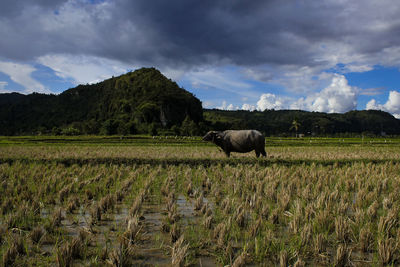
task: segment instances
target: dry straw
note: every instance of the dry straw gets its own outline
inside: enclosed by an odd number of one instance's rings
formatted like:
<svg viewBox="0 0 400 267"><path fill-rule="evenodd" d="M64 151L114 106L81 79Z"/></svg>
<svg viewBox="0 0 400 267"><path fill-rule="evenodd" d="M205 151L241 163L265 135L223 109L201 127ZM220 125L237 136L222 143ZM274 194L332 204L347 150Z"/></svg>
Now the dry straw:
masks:
<svg viewBox="0 0 400 267"><path fill-rule="evenodd" d="M185 244L184 236L182 234L180 237L175 243L172 248L171 259L172 266L178 266L176 267L185 266L185 259L187 258L188 254L189 244Z"/></svg>

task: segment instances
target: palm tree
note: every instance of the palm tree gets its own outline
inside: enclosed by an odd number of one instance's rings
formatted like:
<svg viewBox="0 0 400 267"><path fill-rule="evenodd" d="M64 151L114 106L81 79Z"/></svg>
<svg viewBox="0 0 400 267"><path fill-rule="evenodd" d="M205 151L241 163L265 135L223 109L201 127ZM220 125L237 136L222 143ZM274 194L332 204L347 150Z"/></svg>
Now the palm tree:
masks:
<svg viewBox="0 0 400 267"><path fill-rule="evenodd" d="M297 131L298 133L298 129L301 125L295 118L292 122L292 127L291 125L290 130L295 129L296 134L296 138L298 136Z"/></svg>

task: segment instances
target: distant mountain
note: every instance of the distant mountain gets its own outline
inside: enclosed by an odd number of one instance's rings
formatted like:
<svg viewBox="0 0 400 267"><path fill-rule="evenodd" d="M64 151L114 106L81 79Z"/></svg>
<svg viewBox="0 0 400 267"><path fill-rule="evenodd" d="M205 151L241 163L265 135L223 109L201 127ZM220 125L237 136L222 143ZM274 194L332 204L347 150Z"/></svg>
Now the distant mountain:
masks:
<svg viewBox="0 0 400 267"><path fill-rule="evenodd" d="M162 134L201 135L210 130L241 129L257 129L268 135L292 136L296 133L293 126L294 120L297 125L297 133L308 135L342 135L363 134L379 135L383 134L392 135L400 135L400 121L388 113L381 111L352 111L342 114L331 114L296 110L234 111L207 109L203 111L201 103L193 94L185 90L153 68L143 68L117 77L111 78L96 84L78 86L65 91L59 95L49 95L36 93L24 95L18 93L0 94L0 135L61 134L65 135L88 134L102 134L106 135L115 134L123 135L130 134Z"/></svg>
<svg viewBox="0 0 400 267"><path fill-rule="evenodd" d="M194 95L180 87L174 82L164 76L157 70L153 68L144 68L91 85L81 85L65 91L59 95L50 95L34 93L29 95L24 95L16 93L6 94L0 94L0 135L29 134L43 133L66 134L119 134L150 133L160 129L169 129L181 126L185 119L187 124L196 124L203 120L201 102Z"/></svg>
<svg viewBox="0 0 400 267"><path fill-rule="evenodd" d="M298 125L297 133L307 135L317 135L321 136L332 135L340 135L342 136L354 134L381 135L400 135L400 121L387 112L374 110L352 111L342 114L334 113L330 114L318 112L310 112L298 110L266 110L262 112L258 111L228 111L212 109L208 109L203 112L205 120L208 121L212 128L217 130L228 129L247 129L252 128L260 130L268 136L272 135L287 136L293 136L295 132L292 121L296 121Z"/></svg>

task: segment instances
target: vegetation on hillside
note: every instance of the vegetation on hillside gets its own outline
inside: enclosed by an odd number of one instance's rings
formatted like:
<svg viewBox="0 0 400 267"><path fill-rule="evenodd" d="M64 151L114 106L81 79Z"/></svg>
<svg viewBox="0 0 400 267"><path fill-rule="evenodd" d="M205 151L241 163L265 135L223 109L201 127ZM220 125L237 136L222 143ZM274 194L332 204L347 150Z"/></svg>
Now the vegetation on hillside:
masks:
<svg viewBox="0 0 400 267"><path fill-rule="evenodd" d="M388 113L381 111L351 111L344 114L332 114L295 110L235 111L213 110L203 110L200 100L191 93L185 90L153 68L143 68L117 77L113 77L97 84L85 85L80 85L65 91L59 95L49 95L36 93L25 95L16 93L0 94L0 135L38 135L42 134L63 135L124 135L139 134L162 135L202 135L209 130L244 129L258 129L267 136L328 136L337 135L341 136L364 135L400 135L400 121Z"/></svg>
<svg viewBox="0 0 400 267"><path fill-rule="evenodd" d="M26 96L16 93L0 95L0 135L9 135L48 133L69 135L82 134L102 134L106 135L119 134L123 135L141 133L156 134L160 130L169 130L175 134L180 134L180 127L190 128L193 134L197 133L193 126L197 126L199 122L203 121L201 102L189 92L180 87L174 82L168 79L157 70L153 68L143 68L138 70L91 85L80 85L74 88L67 90L59 95L50 95L34 93Z"/></svg>
<svg viewBox="0 0 400 267"><path fill-rule="evenodd" d="M209 123L212 128L217 130L230 129L247 129L252 128L260 130L267 136L294 136L298 133L307 136L313 135L322 136L333 135L350 136L354 134L375 135L400 135L400 120L395 118L387 112L373 110L361 111L352 111L342 114L335 113L331 114L316 112L310 112L298 110L266 110L262 112L258 111L236 111L214 110L204 110L204 117Z"/></svg>

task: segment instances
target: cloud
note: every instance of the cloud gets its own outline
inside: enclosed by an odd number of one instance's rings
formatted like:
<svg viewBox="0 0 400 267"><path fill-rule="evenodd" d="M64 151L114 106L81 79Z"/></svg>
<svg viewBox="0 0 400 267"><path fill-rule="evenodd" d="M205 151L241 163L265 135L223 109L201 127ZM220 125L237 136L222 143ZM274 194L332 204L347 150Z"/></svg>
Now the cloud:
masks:
<svg viewBox="0 0 400 267"><path fill-rule="evenodd" d="M375 99L371 99L366 105L366 110L377 110L382 109L383 106L382 105L378 105Z"/></svg>
<svg viewBox="0 0 400 267"><path fill-rule="evenodd" d="M259 99L255 105L244 103L241 108L232 104L227 104L227 102L223 101L222 106L216 108L227 110L236 110L240 109L245 110L258 110L262 111L268 109L282 110L283 109L298 109L312 111L332 113L343 113L355 109L357 105L357 98L360 90L357 88L349 85L345 76L338 74L332 74L330 84L320 91L305 97L301 97L297 98L274 94L272 93L265 93L260 96ZM396 100L389 106L396 106Z"/></svg>
<svg viewBox="0 0 400 267"><path fill-rule="evenodd" d="M333 90L323 90L330 86L334 75L329 72L341 65L340 73L369 71L377 65L400 68L400 49L399 20L400 6L397 0L377 0L354 1L347 0L305 1L288 0L283 2L275 0L265 1L256 0L248 2L217 0L195 1L165 0L95 0L5 0L0 2L0 34L3 38L0 44L1 60L7 62L38 62L55 70L58 76L79 83L91 83L143 66L154 66L173 79L182 79L202 90L218 89L226 94L233 94L237 97L249 96L247 103L256 102L260 95L245 78L256 80L278 88L286 93L290 93L293 99L265 99L260 102L261 106L275 106L279 108L301 107L335 112L352 108L354 102L353 91L346 92L342 87L336 94ZM29 85L30 90L43 90L39 82ZM236 69L229 75L224 69L227 65ZM340 97L344 97L350 101L341 104ZM229 97L219 96L218 101ZM369 94L365 91L358 94Z"/></svg>
<svg viewBox="0 0 400 267"><path fill-rule="evenodd" d="M54 55L48 55L38 58L38 62L54 70L56 75L64 79L72 79L73 83L78 84L94 83L102 81L114 75L121 75L134 67L114 60L112 60L91 56L86 56L82 55L78 56L70 55L52 54Z"/></svg>
<svg viewBox="0 0 400 267"><path fill-rule="evenodd" d="M257 109L261 110L270 109L299 109L313 111L332 113L343 113L356 108L357 104L358 89L348 85L347 79L342 75L336 74L332 77L330 85L319 92L306 97L307 98L302 97L297 99L279 96L270 93L262 94L257 104Z"/></svg>
<svg viewBox="0 0 400 267"><path fill-rule="evenodd" d="M0 81L0 92L5 92L5 88L8 84L8 82L2 81Z"/></svg>
<svg viewBox="0 0 400 267"><path fill-rule="evenodd" d="M374 88L360 89L359 95L360 93L360 95L373 96L382 94L384 92L385 88L381 87L377 87L379 88Z"/></svg>
<svg viewBox="0 0 400 267"><path fill-rule="evenodd" d="M131 64L146 65L154 65L179 69L190 69L198 66L231 64L245 67L259 65L305 67L311 68L320 67L328 68L340 63L346 64L349 70L364 71L377 64L399 66L400 48L400 37L397 33L399 23L397 16L400 10L400 6L396 0L384 0L376 4L376 0L356 1L284 1L254 1L247 3L224 1L213 1L199 2L192 0L184 2L177 0L166 1L128 0L101 1L43 0L37 1L5 0L0 3L2 22L0 26L0 36L7 36L0 44L1 54L11 60L21 59L30 60L49 54L83 54L115 60Z"/></svg>
<svg viewBox="0 0 400 267"><path fill-rule="evenodd" d="M250 104L244 103L242 106L241 110L245 110L252 111L256 110L256 107L255 106Z"/></svg>
<svg viewBox="0 0 400 267"><path fill-rule="evenodd" d="M390 113L397 118L400 119L400 92L394 91L390 91L387 102L386 103L382 105L377 103L375 99L371 99L366 105L366 109L369 110L382 110Z"/></svg>
<svg viewBox="0 0 400 267"><path fill-rule="evenodd" d="M248 78L268 84L274 84L293 94L309 94L326 87L330 84L330 83L335 73L325 72L321 66L303 66L289 65L275 66L273 67L264 65L264 66L249 67L243 70L243 75Z"/></svg>
<svg viewBox="0 0 400 267"><path fill-rule="evenodd" d="M276 94L265 93L267 94L262 94L258 102L257 103L257 109L262 110L262 111L266 109L276 109L278 110L287 108L287 101L281 97L274 95Z"/></svg>
<svg viewBox="0 0 400 267"><path fill-rule="evenodd" d="M227 104L227 101L224 100L221 106L217 107L217 109L224 110L231 110L229 111L238 110L243 110L252 111L256 110L256 108L255 106L250 104L244 103L241 108L239 106L235 106L232 104Z"/></svg>
<svg viewBox="0 0 400 267"><path fill-rule="evenodd" d="M25 87L23 93L29 93L36 92L47 93L50 91L43 85L31 77L32 73L37 70L30 65L26 64L22 64L14 63L10 62L0 61L0 71L9 76L11 80ZM3 81L3 89L5 85Z"/></svg>
<svg viewBox="0 0 400 267"><path fill-rule="evenodd" d="M35 1L15 0L2 0L1 4L0 5L1 6L0 11L0 16L3 17L15 17L19 15L25 11L27 9L37 8L43 9L47 9L51 10L58 7L63 3L67 1L65 0L39 0Z"/></svg>
<svg viewBox="0 0 400 267"><path fill-rule="evenodd" d="M384 105L385 108L389 111L393 113L400 113L400 93L396 91L390 91L389 95L388 100Z"/></svg>
<svg viewBox="0 0 400 267"><path fill-rule="evenodd" d="M354 110L357 105L357 89L348 85L347 79L342 75L336 74L332 79L332 81L330 85L319 93L314 96L309 97L311 101L312 99L311 110L314 111L333 113L341 113L346 112L350 110Z"/></svg>
<svg viewBox="0 0 400 267"><path fill-rule="evenodd" d="M206 69L204 68L194 70L186 72L182 79L182 80L186 81L190 81L192 87L205 90L212 90L222 92L226 94L238 96L241 98L252 98L256 99L258 97L258 93L254 91L252 85L247 82L242 80L240 76L234 71L230 69L219 69L211 67Z"/></svg>
<svg viewBox="0 0 400 267"><path fill-rule="evenodd" d="M205 108L210 109L215 108L215 103L212 101L202 101L202 105L204 109Z"/></svg>
<svg viewBox="0 0 400 267"><path fill-rule="evenodd" d="M238 110L239 108L234 106L233 104L227 104L227 102L225 100L221 103L223 104L219 107L217 107L217 109L224 110L230 110L230 111L234 110Z"/></svg>

